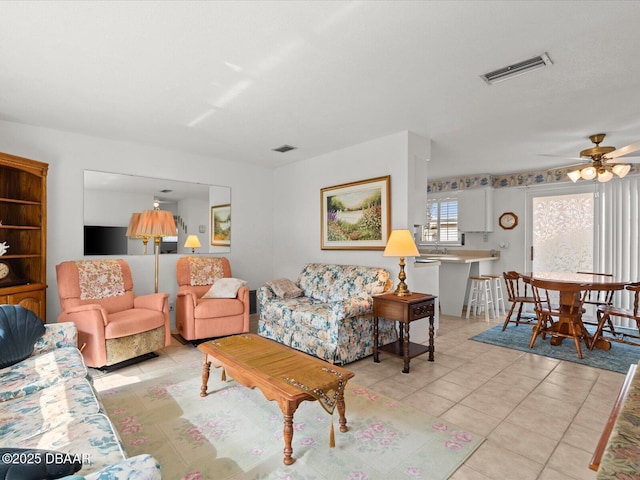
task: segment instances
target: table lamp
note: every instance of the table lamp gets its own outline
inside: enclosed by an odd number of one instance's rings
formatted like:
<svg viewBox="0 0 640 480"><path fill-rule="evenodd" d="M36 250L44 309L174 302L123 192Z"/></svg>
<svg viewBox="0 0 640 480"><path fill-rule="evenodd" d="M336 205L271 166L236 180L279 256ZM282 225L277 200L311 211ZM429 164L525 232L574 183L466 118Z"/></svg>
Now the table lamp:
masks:
<svg viewBox="0 0 640 480"><path fill-rule="evenodd" d="M188 235L184 245L185 248L190 248L192 249L192 253L195 253L195 248L197 248L201 247L198 236L196 235Z"/></svg>
<svg viewBox="0 0 640 480"><path fill-rule="evenodd" d="M400 257L399 265L400 267L399 279L400 281L394 293L396 296L406 296L411 295L404 280L406 279L406 275L404 271L404 256L419 256L420 254L417 248L410 230L393 230L391 233L383 254L385 256L393 256Z"/></svg>

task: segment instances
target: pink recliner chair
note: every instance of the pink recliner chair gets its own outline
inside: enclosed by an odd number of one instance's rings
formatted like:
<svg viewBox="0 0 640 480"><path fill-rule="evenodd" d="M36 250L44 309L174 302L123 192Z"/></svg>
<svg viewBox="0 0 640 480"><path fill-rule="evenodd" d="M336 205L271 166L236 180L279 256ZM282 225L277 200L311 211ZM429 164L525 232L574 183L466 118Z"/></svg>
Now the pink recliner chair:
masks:
<svg viewBox="0 0 640 480"><path fill-rule="evenodd" d="M133 291L134 286L130 269L125 260L88 260L63 262L56 266L56 270L61 311L58 322L72 321L76 324L78 332L78 344L87 365L96 368L108 366L159 350L171 343L168 293L155 293L136 297Z"/></svg>
<svg viewBox="0 0 640 480"><path fill-rule="evenodd" d="M176 300L176 326L181 336L189 341L249 332L249 289L245 285L238 288L235 298L203 298L213 284L221 278L232 278L231 271L228 259L221 257L216 257L194 256L196 257L183 257L178 260L176 266L177 282L179 287Z"/></svg>

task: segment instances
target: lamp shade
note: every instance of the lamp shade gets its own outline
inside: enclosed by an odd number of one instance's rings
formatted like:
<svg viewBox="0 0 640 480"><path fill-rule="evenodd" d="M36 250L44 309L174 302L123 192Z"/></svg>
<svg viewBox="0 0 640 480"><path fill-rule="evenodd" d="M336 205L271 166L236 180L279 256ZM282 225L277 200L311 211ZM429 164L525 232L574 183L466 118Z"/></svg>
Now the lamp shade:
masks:
<svg viewBox="0 0 640 480"><path fill-rule="evenodd" d="M404 257L411 256L419 256L420 254L417 248L410 230L393 230L386 245L383 255L388 256Z"/></svg>
<svg viewBox="0 0 640 480"><path fill-rule="evenodd" d="M136 230L136 236L158 237L173 236L177 235L177 232L172 212L163 210L146 210L141 213Z"/></svg>
<svg viewBox="0 0 640 480"><path fill-rule="evenodd" d="M596 178L597 172L596 168L592 166L589 166L581 170L581 174L582 178L588 180Z"/></svg>
<svg viewBox="0 0 640 480"><path fill-rule="evenodd" d="M126 232L126 236L129 238L135 238L138 236L136 235L138 224L140 219L141 213L132 213L128 227Z"/></svg>
<svg viewBox="0 0 640 480"><path fill-rule="evenodd" d="M188 235L184 245L185 248L196 248L201 247L198 236L196 235Z"/></svg>
<svg viewBox="0 0 640 480"><path fill-rule="evenodd" d="M581 178L581 174L580 170L575 170L567 173L568 177L572 180L571 181L575 183Z"/></svg>
<svg viewBox="0 0 640 480"><path fill-rule="evenodd" d="M621 178L622 178L628 174L631 168L631 166L627 164L617 164L612 167L612 171Z"/></svg>
<svg viewBox="0 0 640 480"><path fill-rule="evenodd" d="M604 171L598 173L597 180L600 182L608 182L613 177L613 173L612 172L608 170L604 170Z"/></svg>

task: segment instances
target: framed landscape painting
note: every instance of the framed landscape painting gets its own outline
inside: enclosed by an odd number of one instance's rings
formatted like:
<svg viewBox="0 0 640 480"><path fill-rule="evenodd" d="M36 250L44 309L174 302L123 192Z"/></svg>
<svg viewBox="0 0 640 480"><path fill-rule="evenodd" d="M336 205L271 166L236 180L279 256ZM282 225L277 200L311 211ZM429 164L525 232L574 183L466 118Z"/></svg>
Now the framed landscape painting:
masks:
<svg viewBox="0 0 640 480"><path fill-rule="evenodd" d="M321 189L321 249L326 250L330 249L345 250L353 249L368 250L383 250L389 237L390 229L390 176L384 176Z"/></svg>
<svg viewBox="0 0 640 480"><path fill-rule="evenodd" d="M231 228L231 204L226 204L224 205L211 206L211 246L230 246Z"/></svg>

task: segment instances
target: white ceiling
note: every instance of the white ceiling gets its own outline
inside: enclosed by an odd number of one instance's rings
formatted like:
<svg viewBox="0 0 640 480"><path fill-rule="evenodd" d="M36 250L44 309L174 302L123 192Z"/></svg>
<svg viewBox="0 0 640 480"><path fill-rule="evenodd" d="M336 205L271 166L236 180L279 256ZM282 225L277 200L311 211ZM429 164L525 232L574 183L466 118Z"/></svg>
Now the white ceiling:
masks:
<svg viewBox="0 0 640 480"><path fill-rule="evenodd" d="M543 153L575 156L590 145L588 134L607 132L604 144L619 147L640 140L640 1L407 1L376 1L359 2L327 1L138 1L120 2L0 1L0 119L154 145L273 167L311 157L407 129L433 140L429 174L432 178L465 173L505 173L565 165L574 161L538 156ZM484 73L543 53L547 51L554 65L489 87L479 76ZM286 143L299 148L285 154L270 151Z"/></svg>

